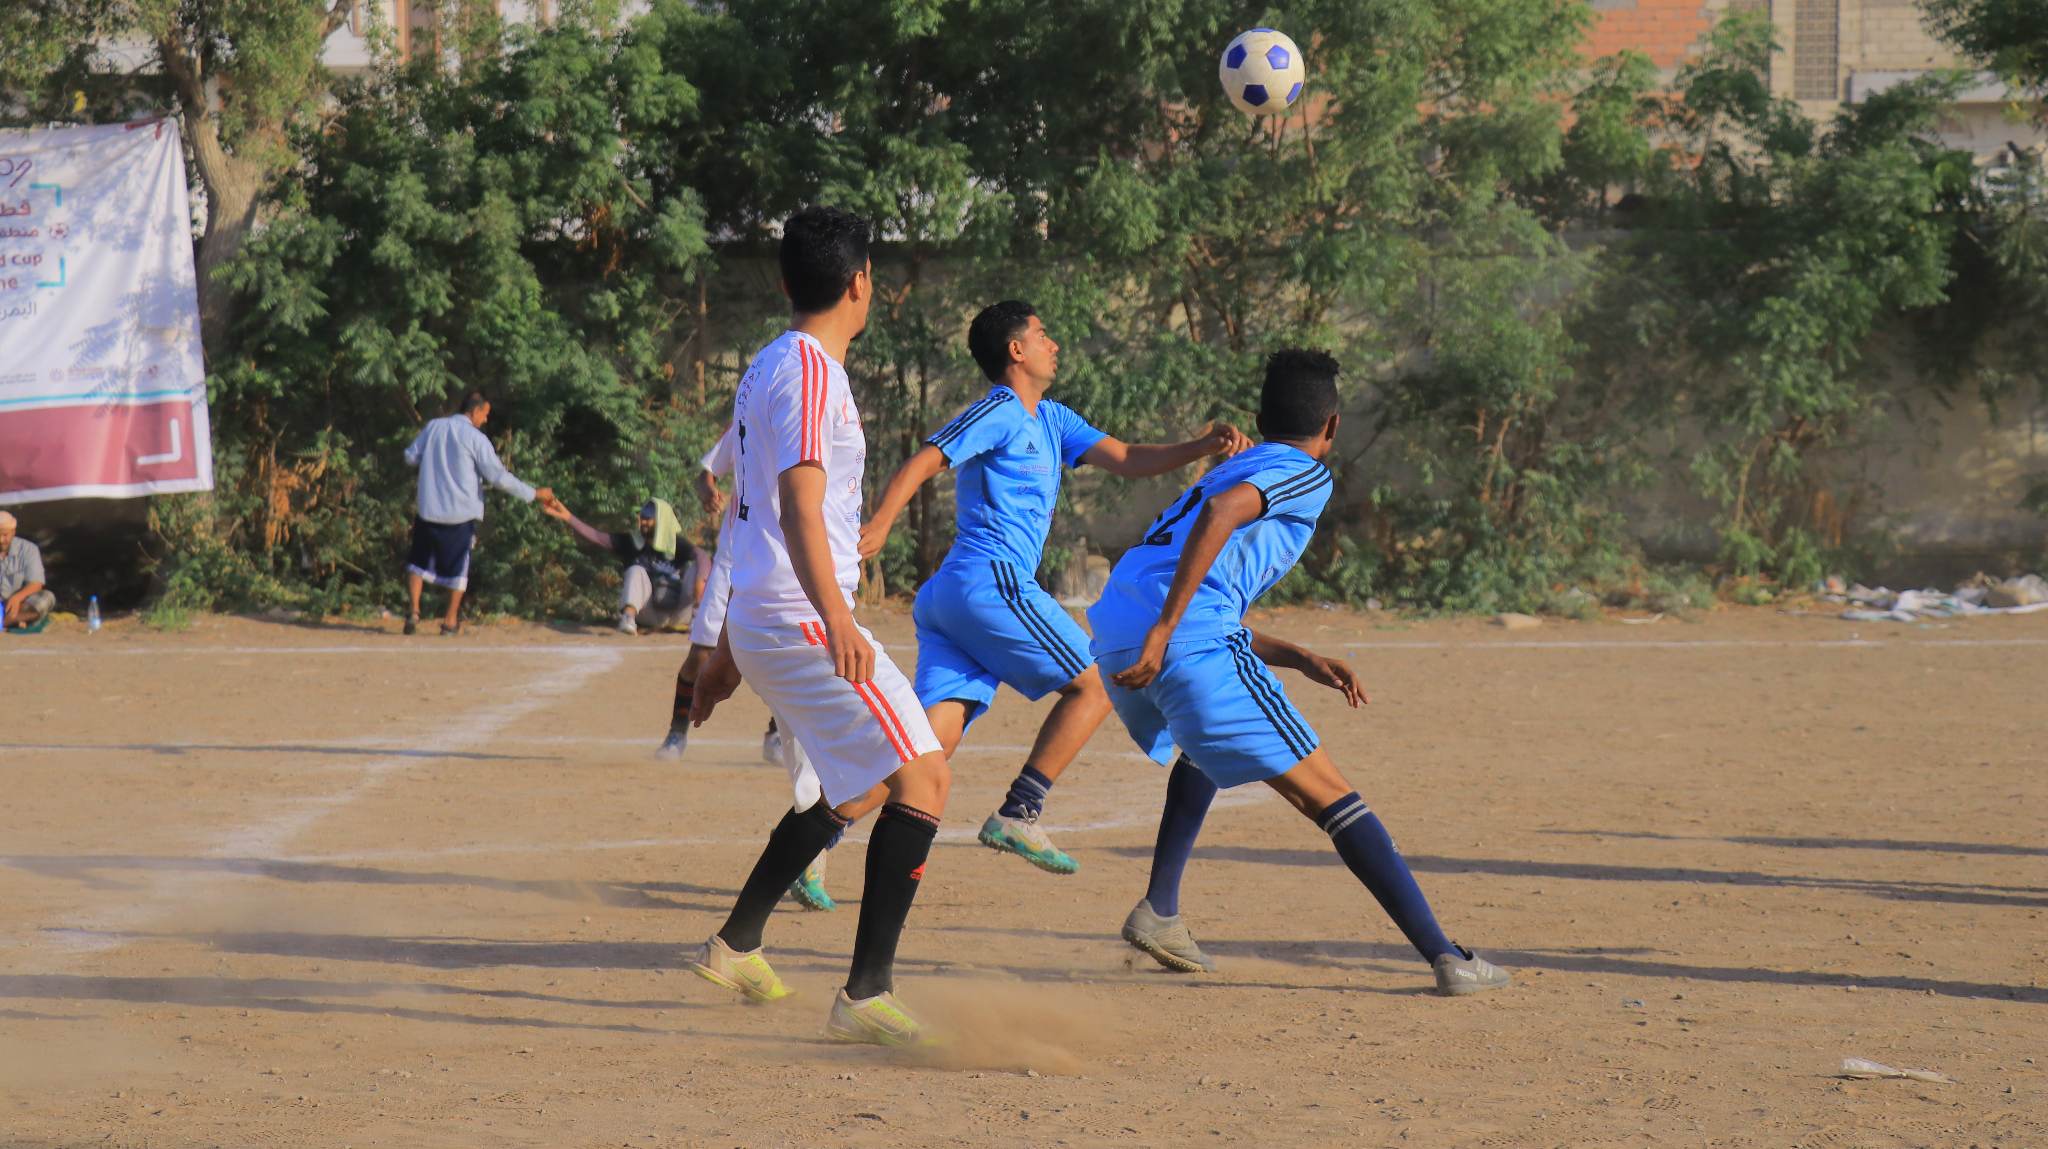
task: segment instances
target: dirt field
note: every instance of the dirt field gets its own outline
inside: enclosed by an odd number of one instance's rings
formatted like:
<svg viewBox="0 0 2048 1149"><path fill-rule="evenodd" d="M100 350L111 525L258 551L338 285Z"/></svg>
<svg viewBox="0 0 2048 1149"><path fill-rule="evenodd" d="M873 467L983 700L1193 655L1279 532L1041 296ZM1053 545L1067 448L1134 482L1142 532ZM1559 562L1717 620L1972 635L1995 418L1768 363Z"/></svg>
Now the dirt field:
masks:
<svg viewBox="0 0 2048 1149"><path fill-rule="evenodd" d="M945 1145L2048 1146L2048 694L2048 615L1911 628L1739 611L1645 627L1564 623L1512 634L1473 621L1411 625L1312 610L1269 618L1271 629L1354 658L1375 695L1363 713L1289 675L1291 691L1404 847L1451 934L1517 972L1506 992L1451 1001L1424 994L1429 975L1315 829L1263 791L1226 794L1190 870L1185 909L1223 972L1201 980L1166 974L1118 942L1115 930L1142 887L1164 773L1138 759L1113 721L1053 794L1047 822L1083 871L1056 879L972 843L1043 711L1006 694L960 756L952 807L903 947L903 993L959 1035L936 1064L826 1044L819 1031L850 946L855 912L777 914L767 944L799 998L747 1008L677 966L717 924L787 796L781 771L757 762L763 709L744 692L673 766L650 762L684 640L499 627L458 640L216 619L176 636L126 627L0 639L0 765L8 785L0 863L0 1144L11 1146L878 1146ZM1836 1079L1845 1055L1941 1071L1955 1084ZM835 891L857 896L862 832L835 854ZM885 614L875 628L907 656L907 620Z"/></svg>

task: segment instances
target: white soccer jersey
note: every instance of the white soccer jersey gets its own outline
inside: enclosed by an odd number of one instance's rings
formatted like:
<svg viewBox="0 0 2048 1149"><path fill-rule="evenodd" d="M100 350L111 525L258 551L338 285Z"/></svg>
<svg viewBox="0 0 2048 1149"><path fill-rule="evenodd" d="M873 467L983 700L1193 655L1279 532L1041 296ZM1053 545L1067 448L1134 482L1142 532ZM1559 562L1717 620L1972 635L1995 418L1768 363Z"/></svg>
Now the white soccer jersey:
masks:
<svg viewBox="0 0 2048 1149"><path fill-rule="evenodd" d="M719 440L702 459L700 464L703 470L720 479L733 472L734 430L730 423Z"/></svg>
<svg viewBox="0 0 2048 1149"><path fill-rule="evenodd" d="M723 478L733 474L735 469L734 424L730 424L714 446L701 460L702 469L716 478ZM725 568L729 577L732 562L731 549L731 528L737 505L737 499L728 498L725 510L721 516L716 543L718 560Z"/></svg>
<svg viewBox="0 0 2048 1149"><path fill-rule="evenodd" d="M809 462L823 465L827 482L822 514L838 585L849 607L858 581L858 540L866 441L844 368L826 354L816 339L790 330L766 346L753 359L736 392L733 430L736 456L731 547L734 560L728 618L734 626L755 632L794 628L820 618L794 574L780 522L779 475L788 468Z"/></svg>

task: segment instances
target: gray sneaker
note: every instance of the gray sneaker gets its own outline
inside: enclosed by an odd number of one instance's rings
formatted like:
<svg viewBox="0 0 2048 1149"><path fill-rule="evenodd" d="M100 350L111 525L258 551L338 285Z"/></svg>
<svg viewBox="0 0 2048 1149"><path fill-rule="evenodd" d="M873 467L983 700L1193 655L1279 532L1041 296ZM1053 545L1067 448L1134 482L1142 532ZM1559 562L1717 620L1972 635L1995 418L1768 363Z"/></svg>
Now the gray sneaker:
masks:
<svg viewBox="0 0 2048 1149"><path fill-rule="evenodd" d="M1438 993L1445 996L1460 996L1474 994L1506 986L1512 981L1509 973L1467 950L1460 948L1457 952L1439 955L1432 964Z"/></svg>
<svg viewBox="0 0 2048 1149"><path fill-rule="evenodd" d="M1122 927L1121 935L1125 941L1146 953L1166 969L1186 973L1213 972L1216 965L1200 948L1180 916L1163 917L1154 912L1148 900L1142 899L1130 913Z"/></svg>

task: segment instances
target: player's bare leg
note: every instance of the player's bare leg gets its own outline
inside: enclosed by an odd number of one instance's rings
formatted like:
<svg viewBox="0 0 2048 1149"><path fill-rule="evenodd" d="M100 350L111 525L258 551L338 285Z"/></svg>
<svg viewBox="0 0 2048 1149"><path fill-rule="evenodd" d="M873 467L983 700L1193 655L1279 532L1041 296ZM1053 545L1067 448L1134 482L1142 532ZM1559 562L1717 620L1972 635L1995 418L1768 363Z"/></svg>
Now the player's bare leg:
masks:
<svg viewBox="0 0 2048 1149"><path fill-rule="evenodd" d="M1059 698L1043 723L1022 769L1013 782L1002 806L983 823L978 840L991 848L1016 854L1039 868L1055 874L1071 874L1079 870L1077 861L1053 844L1038 821L1052 785L1072 763L1111 711L1111 704L1097 667L1091 666L1058 690Z"/></svg>
<svg viewBox="0 0 2048 1149"><path fill-rule="evenodd" d="M1428 902L1385 828L1338 770L1326 750L1319 747L1285 774L1269 780L1269 785L1329 834L1341 858L1377 900L1421 956L1432 965L1439 993L1461 995L1497 988L1509 983L1509 974L1452 942L1442 931Z"/></svg>
<svg viewBox="0 0 2048 1149"><path fill-rule="evenodd" d="M423 576L415 573L407 575L407 581L409 600L409 608L404 627L404 634L411 635L415 633L420 616L422 595L424 582Z"/></svg>

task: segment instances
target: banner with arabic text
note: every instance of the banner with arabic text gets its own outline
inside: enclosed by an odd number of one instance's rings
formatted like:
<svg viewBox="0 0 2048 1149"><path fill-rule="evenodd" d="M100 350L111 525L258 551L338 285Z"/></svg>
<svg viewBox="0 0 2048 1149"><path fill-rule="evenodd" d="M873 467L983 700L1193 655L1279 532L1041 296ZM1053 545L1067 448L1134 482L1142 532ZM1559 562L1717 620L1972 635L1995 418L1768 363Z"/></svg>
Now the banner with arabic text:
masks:
<svg viewBox="0 0 2048 1149"><path fill-rule="evenodd" d="M211 489L213 478L189 201L176 123L155 121L140 124L0 132L0 505L79 497L122 497Z"/></svg>

